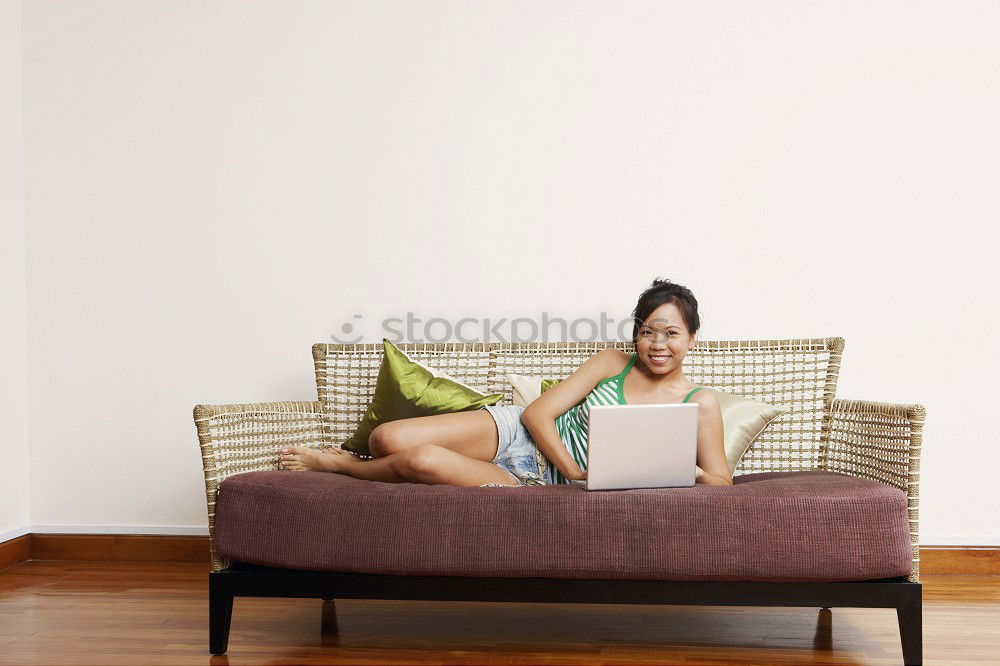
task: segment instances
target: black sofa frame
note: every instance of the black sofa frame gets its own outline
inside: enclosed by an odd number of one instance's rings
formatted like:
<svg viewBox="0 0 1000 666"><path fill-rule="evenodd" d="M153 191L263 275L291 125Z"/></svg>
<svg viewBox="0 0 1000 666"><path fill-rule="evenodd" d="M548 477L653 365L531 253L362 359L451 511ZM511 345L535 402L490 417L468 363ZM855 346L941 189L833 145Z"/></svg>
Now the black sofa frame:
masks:
<svg viewBox="0 0 1000 666"><path fill-rule="evenodd" d="M217 656L227 652L234 597L286 597L336 599L369 599L573 603L622 603L627 604L747 606L896 608L904 665L922 664L922 585L902 577L862 581L826 583L793 583L524 578L389 575L328 572L275 568L232 562L228 568L209 573L210 601L210 652Z"/></svg>

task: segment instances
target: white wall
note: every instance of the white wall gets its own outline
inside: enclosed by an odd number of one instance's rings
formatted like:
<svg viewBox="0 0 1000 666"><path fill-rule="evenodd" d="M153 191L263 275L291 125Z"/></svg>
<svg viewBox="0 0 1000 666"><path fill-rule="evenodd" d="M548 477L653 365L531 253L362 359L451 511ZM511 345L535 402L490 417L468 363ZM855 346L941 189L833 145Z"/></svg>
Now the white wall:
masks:
<svg viewBox="0 0 1000 666"><path fill-rule="evenodd" d="M380 339L377 317L415 311L422 317L628 315L640 290L657 274L689 285L701 300L704 339L845 336L847 344L839 397L924 404L928 411L922 471L921 533L924 544L1000 544L1000 520L985 475L1000 467L988 405L998 368L994 246L980 232L998 219L1000 46L991 38L1000 10L988 2L772 3L590 2L27 2L23 19L33 523L50 529L203 532L206 508L191 408L195 403L314 398L309 348L361 312L368 342Z"/></svg>
<svg viewBox="0 0 1000 666"><path fill-rule="evenodd" d="M0 414L0 491L0 542L27 533L29 524L29 464L27 379L25 230L24 197L24 155L22 113L21 6L20 0L0 0L0 311L3 323L0 327Z"/></svg>

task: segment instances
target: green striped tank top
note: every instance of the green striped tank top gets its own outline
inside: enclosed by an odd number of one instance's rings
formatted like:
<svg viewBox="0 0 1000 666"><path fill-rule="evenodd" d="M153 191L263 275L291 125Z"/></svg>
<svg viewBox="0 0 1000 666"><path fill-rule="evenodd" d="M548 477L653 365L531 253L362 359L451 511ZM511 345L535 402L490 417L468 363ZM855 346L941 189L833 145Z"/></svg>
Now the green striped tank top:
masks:
<svg viewBox="0 0 1000 666"><path fill-rule="evenodd" d="M622 405L627 404L623 394L623 380L637 360L637 354L633 353L624 369L615 376L603 379L595 387L582 401L557 418L555 422L560 438L574 460L582 470L587 470L587 454L590 407L594 405ZM569 484L569 480L565 478L554 464L549 461L547 468L546 484ZM686 403L692 395L704 387L696 387L685 396L682 403Z"/></svg>

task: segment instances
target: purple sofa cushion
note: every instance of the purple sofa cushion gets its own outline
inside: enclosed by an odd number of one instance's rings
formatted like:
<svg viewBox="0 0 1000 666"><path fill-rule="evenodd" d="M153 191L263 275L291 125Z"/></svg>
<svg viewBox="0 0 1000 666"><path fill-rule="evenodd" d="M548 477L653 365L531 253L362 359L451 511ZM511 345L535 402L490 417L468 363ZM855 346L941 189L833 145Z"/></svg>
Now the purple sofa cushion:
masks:
<svg viewBox="0 0 1000 666"><path fill-rule="evenodd" d="M759 473L735 477L734 485L590 492L570 486L473 487L373 482L333 473L278 470L244 473L227 478L220 486L216 508L214 540L217 551L225 558L260 565L322 571L420 575L793 582L847 581L909 575L912 558L905 493L894 487L833 472L820 471Z"/></svg>

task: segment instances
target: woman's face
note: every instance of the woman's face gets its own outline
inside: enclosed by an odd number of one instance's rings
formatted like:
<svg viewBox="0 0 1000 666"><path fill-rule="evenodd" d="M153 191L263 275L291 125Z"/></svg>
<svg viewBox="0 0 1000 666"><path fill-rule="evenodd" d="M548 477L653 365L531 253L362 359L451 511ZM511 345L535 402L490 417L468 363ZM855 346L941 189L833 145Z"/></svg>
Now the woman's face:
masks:
<svg viewBox="0 0 1000 666"><path fill-rule="evenodd" d="M679 368L688 351L695 346L695 338L690 335L678 308L673 302L661 306L652 312L645 322L639 326L635 345L637 354L649 370L655 374L666 374Z"/></svg>

